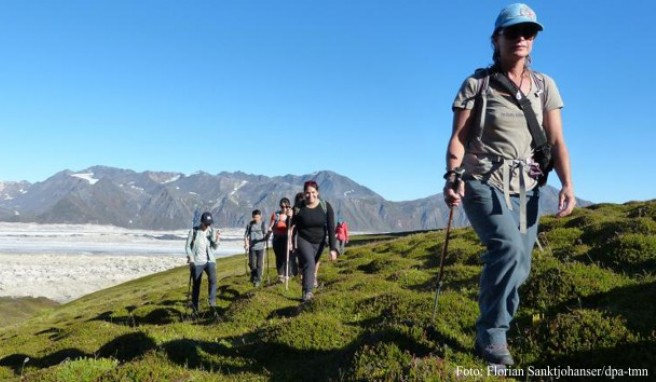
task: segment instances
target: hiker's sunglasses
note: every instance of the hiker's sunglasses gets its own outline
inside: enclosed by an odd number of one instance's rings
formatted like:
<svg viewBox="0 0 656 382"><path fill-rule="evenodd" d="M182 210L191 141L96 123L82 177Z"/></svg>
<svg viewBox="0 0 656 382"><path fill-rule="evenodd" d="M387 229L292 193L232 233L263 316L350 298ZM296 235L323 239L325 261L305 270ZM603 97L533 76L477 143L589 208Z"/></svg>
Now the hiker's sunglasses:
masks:
<svg viewBox="0 0 656 382"><path fill-rule="evenodd" d="M535 38L538 32L538 28L532 25L520 25L508 27L504 29L499 33L509 40L517 40L520 36L527 40L531 40Z"/></svg>
<svg viewBox="0 0 656 382"><path fill-rule="evenodd" d="M280 205L281 210L282 209L286 209L291 207L287 205L286 205Z"/></svg>

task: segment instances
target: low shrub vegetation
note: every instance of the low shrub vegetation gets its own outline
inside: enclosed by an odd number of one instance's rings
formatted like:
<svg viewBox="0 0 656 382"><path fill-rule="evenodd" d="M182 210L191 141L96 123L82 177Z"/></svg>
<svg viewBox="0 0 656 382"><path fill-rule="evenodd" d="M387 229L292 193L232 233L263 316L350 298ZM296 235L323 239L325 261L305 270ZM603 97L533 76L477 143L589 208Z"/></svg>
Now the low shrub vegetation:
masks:
<svg viewBox="0 0 656 382"><path fill-rule="evenodd" d="M109 288L60 306L47 305L29 318L0 329L0 379L10 381L422 381L513 380L486 374L486 365L473 354L481 253L485 252L472 229L460 228L452 231L438 306L433 315L439 260L445 238L444 231L354 237L344 256L334 263L324 260L319 276L320 285L312 302L300 303L301 289L298 276L286 286L274 283L275 270L270 270L270 283L261 288L253 288L244 273L243 255L219 260L219 306L212 312L204 301L199 316L192 315L187 305L187 267L182 267ZM656 202L632 202L624 205L605 204L577 210L568 218L542 217L540 231L540 248L535 248L531 275L520 291L522 305L508 335L517 364L514 368L545 367L596 368L606 367L644 369L650 378L656 373L656 239ZM484 371L474 379L461 375L463 369Z"/></svg>

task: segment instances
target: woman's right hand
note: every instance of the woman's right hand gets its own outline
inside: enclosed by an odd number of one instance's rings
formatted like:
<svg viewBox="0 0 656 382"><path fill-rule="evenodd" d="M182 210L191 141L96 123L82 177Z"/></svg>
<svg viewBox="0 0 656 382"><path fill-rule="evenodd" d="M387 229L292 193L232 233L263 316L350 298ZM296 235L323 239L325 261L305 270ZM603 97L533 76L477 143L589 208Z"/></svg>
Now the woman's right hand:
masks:
<svg viewBox="0 0 656 382"><path fill-rule="evenodd" d="M454 181L448 179L446 182L443 190L444 200L448 207L456 207L460 206L463 197L465 192L464 187L464 182L459 179Z"/></svg>

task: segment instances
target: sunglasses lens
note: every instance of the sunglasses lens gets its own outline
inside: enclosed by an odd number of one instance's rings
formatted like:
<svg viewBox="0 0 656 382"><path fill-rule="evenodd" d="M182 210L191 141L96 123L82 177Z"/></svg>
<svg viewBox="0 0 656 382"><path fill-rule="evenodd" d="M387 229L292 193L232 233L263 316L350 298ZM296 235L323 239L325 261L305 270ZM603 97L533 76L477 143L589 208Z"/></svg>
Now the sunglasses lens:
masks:
<svg viewBox="0 0 656 382"><path fill-rule="evenodd" d="M518 39L520 36L526 39L531 39L535 37L537 33L537 29L533 27L527 26L519 26L515 27L510 27L503 30L503 35L510 40Z"/></svg>

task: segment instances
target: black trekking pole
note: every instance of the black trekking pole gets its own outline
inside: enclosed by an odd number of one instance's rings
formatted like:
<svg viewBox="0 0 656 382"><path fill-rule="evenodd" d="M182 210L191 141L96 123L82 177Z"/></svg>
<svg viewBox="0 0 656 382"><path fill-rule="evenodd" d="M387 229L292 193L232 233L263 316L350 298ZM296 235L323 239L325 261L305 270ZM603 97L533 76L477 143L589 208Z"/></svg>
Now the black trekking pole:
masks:
<svg viewBox="0 0 656 382"><path fill-rule="evenodd" d="M245 247L245 274L248 275L249 273L248 269L249 255L249 248L247 247Z"/></svg>
<svg viewBox="0 0 656 382"><path fill-rule="evenodd" d="M433 314L430 322L434 322L435 316L437 312L439 295L441 291L445 257L447 253L451 227L453 219L454 207L453 205L450 205L449 215L446 229L444 245L441 253L437 284L435 297L434 304ZM457 170L455 173L455 178L452 185L452 188L455 192L458 189L461 179L464 170Z"/></svg>
<svg viewBox="0 0 656 382"><path fill-rule="evenodd" d="M191 288L193 276L193 272L192 267L190 262L189 267L189 279L188 284L187 303L188 308L191 304Z"/></svg>
<svg viewBox="0 0 656 382"><path fill-rule="evenodd" d="M192 307L191 294L191 289L193 276L194 272L192 264L193 258L188 258L189 274L188 286L187 301L187 307ZM192 249L196 235L195 231L199 223L200 217L200 211L196 206L192 219L192 225L193 237L191 243Z"/></svg>

